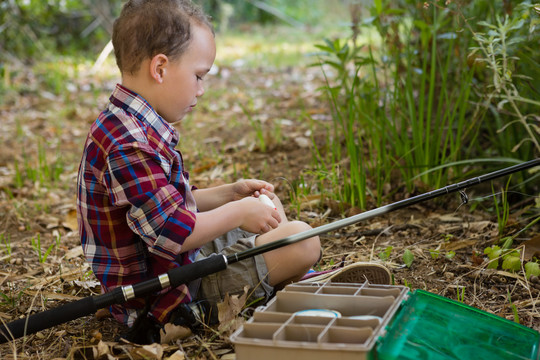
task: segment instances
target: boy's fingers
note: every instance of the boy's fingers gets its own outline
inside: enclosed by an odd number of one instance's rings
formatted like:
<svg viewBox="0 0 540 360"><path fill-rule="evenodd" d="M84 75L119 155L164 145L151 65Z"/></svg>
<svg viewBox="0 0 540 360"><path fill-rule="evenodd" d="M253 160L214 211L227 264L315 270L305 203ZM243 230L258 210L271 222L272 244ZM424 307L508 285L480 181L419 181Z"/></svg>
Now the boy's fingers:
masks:
<svg viewBox="0 0 540 360"><path fill-rule="evenodd" d="M279 220L277 219L273 219L273 221L270 221L269 224L273 229L277 228L279 225Z"/></svg>
<svg viewBox="0 0 540 360"><path fill-rule="evenodd" d="M274 191L274 186L272 184L265 182L265 187L264 189L271 193L275 192Z"/></svg>
<svg viewBox="0 0 540 360"><path fill-rule="evenodd" d="M257 197L262 194L266 195L271 199L272 199L276 196L275 195L274 193L270 191L265 189L261 189L259 193L259 191L255 192L256 195L255 196Z"/></svg>
<svg viewBox="0 0 540 360"><path fill-rule="evenodd" d="M281 217L278 211L276 210L274 210L272 215L276 222L276 226L273 227L276 228L279 224L281 221Z"/></svg>
<svg viewBox="0 0 540 360"><path fill-rule="evenodd" d="M279 223L274 220L275 221L271 221L265 225L261 232L264 233L270 232L272 230L278 227Z"/></svg>
<svg viewBox="0 0 540 360"><path fill-rule="evenodd" d="M269 192L273 192L274 190L274 186L271 184L265 181L261 180L260 179L257 183L258 190L262 193Z"/></svg>

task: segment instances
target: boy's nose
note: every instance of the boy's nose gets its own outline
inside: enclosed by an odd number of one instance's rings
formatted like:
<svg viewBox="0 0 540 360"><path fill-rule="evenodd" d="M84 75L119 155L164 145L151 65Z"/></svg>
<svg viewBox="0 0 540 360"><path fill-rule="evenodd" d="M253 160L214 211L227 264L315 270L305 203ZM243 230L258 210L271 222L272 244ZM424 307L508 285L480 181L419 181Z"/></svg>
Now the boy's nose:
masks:
<svg viewBox="0 0 540 360"><path fill-rule="evenodd" d="M199 83L198 85L198 89L196 95L198 97L202 96L205 92L205 90L202 84L203 83Z"/></svg>

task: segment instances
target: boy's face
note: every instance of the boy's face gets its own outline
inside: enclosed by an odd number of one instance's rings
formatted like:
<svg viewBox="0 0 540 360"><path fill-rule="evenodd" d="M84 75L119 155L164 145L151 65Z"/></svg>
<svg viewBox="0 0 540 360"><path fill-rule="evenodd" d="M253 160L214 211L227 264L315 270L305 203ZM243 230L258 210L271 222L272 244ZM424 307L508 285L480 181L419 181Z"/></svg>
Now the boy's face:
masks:
<svg viewBox="0 0 540 360"><path fill-rule="evenodd" d="M187 49L177 61L168 61L163 77L163 82L160 87L160 92L153 105L158 113L169 123L173 123L179 121L197 105L197 98L204 94L203 79L210 69L215 59L216 53L216 48L213 34L206 26L194 24L192 31L192 37L189 45Z"/></svg>

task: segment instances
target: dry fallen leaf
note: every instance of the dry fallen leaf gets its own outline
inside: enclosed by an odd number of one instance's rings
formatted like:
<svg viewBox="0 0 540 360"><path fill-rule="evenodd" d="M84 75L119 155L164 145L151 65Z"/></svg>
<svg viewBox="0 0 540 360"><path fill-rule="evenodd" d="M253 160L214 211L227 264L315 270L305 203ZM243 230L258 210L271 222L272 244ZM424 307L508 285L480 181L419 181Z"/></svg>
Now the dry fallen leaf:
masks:
<svg viewBox="0 0 540 360"><path fill-rule="evenodd" d="M244 287L244 292L241 296L237 295L231 295L227 294L222 302L217 304L218 310L219 326L218 328L220 332L229 334L235 331L242 323L243 319L238 317L244 306L245 305L249 289L249 285Z"/></svg>
<svg viewBox="0 0 540 360"><path fill-rule="evenodd" d="M223 355L220 359L223 360L236 360L236 354L234 353L230 354Z"/></svg>
<svg viewBox="0 0 540 360"><path fill-rule="evenodd" d="M102 308L104 309L99 309L95 314L96 319L101 320L107 318L112 318L112 314L110 312L108 308Z"/></svg>
<svg viewBox="0 0 540 360"><path fill-rule="evenodd" d="M71 249L66 253L65 258L67 260L75 258L83 255L83 251L82 246L78 246Z"/></svg>
<svg viewBox="0 0 540 360"><path fill-rule="evenodd" d="M311 140L307 138L301 136L299 137L295 137L294 140L297 145L301 148L307 148L311 146L312 144Z"/></svg>
<svg viewBox="0 0 540 360"><path fill-rule="evenodd" d="M134 348L134 353L144 359L155 359L159 360L162 359L163 355L163 348L160 344L154 343L155 344L145 345L139 348Z"/></svg>
<svg viewBox="0 0 540 360"><path fill-rule="evenodd" d="M100 285L99 281L93 280L88 280L82 281L78 280L74 280L74 284L84 289L87 289L94 288Z"/></svg>
<svg viewBox="0 0 540 360"><path fill-rule="evenodd" d="M469 225L468 229L471 231L478 232L482 232L486 230L490 225L494 225L496 224L490 221L476 221L478 222L473 222L469 223Z"/></svg>
<svg viewBox="0 0 540 360"><path fill-rule="evenodd" d="M92 348L94 354L94 358L100 358L104 356L110 355L110 349L108 345L104 342L100 340L97 346Z"/></svg>
<svg viewBox="0 0 540 360"><path fill-rule="evenodd" d="M48 229L51 229L59 226L60 222L60 219L56 216L48 214L41 214L35 218L35 221L43 226Z"/></svg>
<svg viewBox="0 0 540 360"><path fill-rule="evenodd" d="M72 231L77 231L78 227L77 214L75 209L71 209L66 215L61 225L71 230Z"/></svg>
<svg viewBox="0 0 540 360"><path fill-rule="evenodd" d="M169 323L166 323L161 331L160 329L160 340L161 344L167 344L171 343L176 340L180 339L184 339L193 334L189 328Z"/></svg>
<svg viewBox="0 0 540 360"><path fill-rule="evenodd" d="M531 261L533 257L535 257L540 258L540 235L538 235L525 242L524 243L524 260L527 261Z"/></svg>
<svg viewBox="0 0 540 360"><path fill-rule="evenodd" d="M478 241L473 239L474 240L462 240L453 242L449 242L442 245L446 251L455 251L463 248L467 248L472 246L478 243Z"/></svg>
<svg viewBox="0 0 540 360"><path fill-rule="evenodd" d="M180 350L178 350L170 356L165 359L167 360L185 360L185 354Z"/></svg>
<svg viewBox="0 0 540 360"><path fill-rule="evenodd" d="M449 214L444 214L446 215L435 216L438 217L440 221L445 222L462 222L463 220L462 218L454 216L455 215Z"/></svg>

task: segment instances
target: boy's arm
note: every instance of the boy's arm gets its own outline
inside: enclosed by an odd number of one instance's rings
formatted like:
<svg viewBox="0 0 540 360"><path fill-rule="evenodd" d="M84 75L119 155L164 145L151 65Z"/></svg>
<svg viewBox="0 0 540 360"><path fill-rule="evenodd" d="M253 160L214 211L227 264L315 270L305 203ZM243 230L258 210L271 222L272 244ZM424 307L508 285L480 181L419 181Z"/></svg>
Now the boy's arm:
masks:
<svg viewBox="0 0 540 360"><path fill-rule="evenodd" d="M203 212L215 209L233 200L232 189L232 184L227 184L214 187L202 189L196 189L192 191L194 197L199 211Z"/></svg>
<svg viewBox="0 0 540 360"><path fill-rule="evenodd" d="M270 183L260 180L249 179L245 180L240 180L234 183L203 189L197 189L192 192L197 204L198 209L203 212L215 209L232 201L240 200L246 197L253 196L257 197L261 194L266 194L273 198L273 193L274 187Z"/></svg>
<svg viewBox="0 0 540 360"><path fill-rule="evenodd" d="M197 213L196 223L193 232L186 239L181 248L181 252L183 252L200 247L206 243L233 229L238 227L250 232L257 233L264 233L276 228L281 220L279 213L274 209L264 204L254 197L246 197L245 199L229 202L210 211Z"/></svg>

